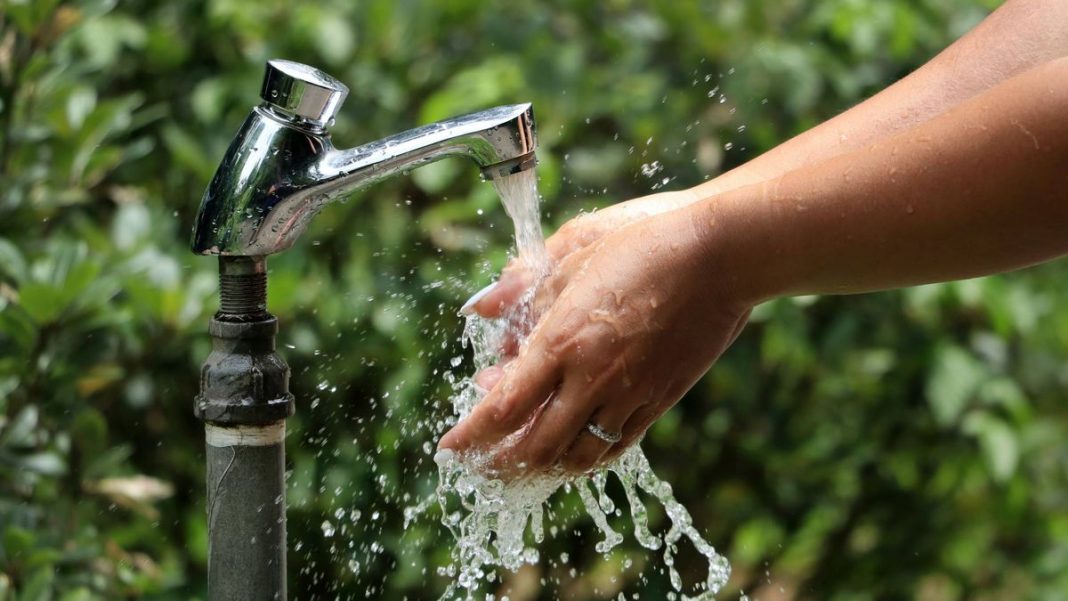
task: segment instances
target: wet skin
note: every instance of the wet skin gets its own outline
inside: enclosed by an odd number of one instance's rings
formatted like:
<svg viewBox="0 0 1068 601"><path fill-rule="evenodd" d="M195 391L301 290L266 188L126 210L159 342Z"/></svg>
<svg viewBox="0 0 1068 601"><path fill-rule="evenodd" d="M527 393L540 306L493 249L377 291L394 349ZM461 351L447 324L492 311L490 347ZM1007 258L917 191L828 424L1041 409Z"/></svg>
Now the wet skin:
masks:
<svg viewBox="0 0 1068 601"><path fill-rule="evenodd" d="M752 185L706 196L709 184L675 197L653 199L648 206L584 217L549 241L556 270L538 295L543 314L512 362L478 377L490 391L473 413L442 438L441 447L459 449L496 447L499 464L522 470L568 469L582 472L619 453L685 393L737 336L754 304L789 294L852 293L987 274L1029 265L1068 253L1068 87L1068 59L1056 59L1005 80L925 122L900 130L872 144ZM470 307L486 317L500 314L527 285L520 265L502 275L501 284ZM591 418L605 430L623 432L624 440L613 446L585 432ZM507 435L522 430L508 445L498 445Z"/></svg>

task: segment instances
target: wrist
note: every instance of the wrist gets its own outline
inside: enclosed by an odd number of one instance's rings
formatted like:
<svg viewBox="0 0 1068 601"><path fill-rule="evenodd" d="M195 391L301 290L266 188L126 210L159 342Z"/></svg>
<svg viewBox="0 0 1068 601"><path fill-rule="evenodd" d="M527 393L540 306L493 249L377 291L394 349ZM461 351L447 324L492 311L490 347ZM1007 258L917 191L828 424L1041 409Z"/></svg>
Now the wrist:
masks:
<svg viewBox="0 0 1068 601"><path fill-rule="evenodd" d="M775 203L767 202L767 183L760 183L713 196L702 196L687 206L685 210L696 234L703 262L707 265L715 265L717 276L726 280L722 284L730 287L733 296L750 306L794 293L794 276L800 272L799 265L793 265L800 257L799 253L790 250L791 236L780 227L783 221L776 210Z"/></svg>
<svg viewBox="0 0 1068 601"><path fill-rule="evenodd" d="M635 212L635 217L649 217L673 211L690 205L700 200L703 196L697 192L696 188L662 192L645 196L623 204Z"/></svg>

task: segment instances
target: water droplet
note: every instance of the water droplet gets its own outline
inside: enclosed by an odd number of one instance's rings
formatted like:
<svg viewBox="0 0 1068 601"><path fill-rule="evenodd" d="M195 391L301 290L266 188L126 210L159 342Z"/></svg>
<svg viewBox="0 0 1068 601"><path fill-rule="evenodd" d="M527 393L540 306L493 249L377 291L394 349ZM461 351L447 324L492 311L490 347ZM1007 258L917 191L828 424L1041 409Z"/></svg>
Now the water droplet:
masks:
<svg viewBox="0 0 1068 601"><path fill-rule="evenodd" d="M640 170L643 176L648 177L652 177L664 169L663 165L658 161L653 161L652 163L646 163L641 165Z"/></svg>

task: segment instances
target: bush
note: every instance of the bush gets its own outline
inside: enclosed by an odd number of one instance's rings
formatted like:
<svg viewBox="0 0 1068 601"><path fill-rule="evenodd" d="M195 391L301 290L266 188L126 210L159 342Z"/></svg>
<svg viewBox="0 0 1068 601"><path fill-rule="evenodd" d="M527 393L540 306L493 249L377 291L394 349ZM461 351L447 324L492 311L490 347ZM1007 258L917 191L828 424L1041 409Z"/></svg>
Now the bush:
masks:
<svg viewBox="0 0 1068 601"><path fill-rule="evenodd" d="M257 99L264 60L280 56L320 66L353 88L333 133L339 145L356 145L424 122L496 104L532 100L539 120L541 190L549 229L578 212L658 189L686 186L731 167L849 106L917 66L981 18L991 6L966 0L635 2L512 3L502 7L469 0L293 3L276 0L219 0L185 3L11 0L0 17L0 572L0 601L204 598L206 544L202 429L190 410L216 292L214 261L189 254L186 243L200 195L238 124ZM875 599L1064 598L1068 552L1068 441L1061 369L1068 332L1065 267L1054 263L1025 273L853 298L788 299L766 304L728 356L650 434L645 444L652 462L735 568L731 586L765 598ZM446 583L434 570L447 561L450 541L433 512L405 528L403 511L433 493L435 478L429 452L446 416L450 360L459 354L457 306L506 260L511 228L490 189L464 161L449 160L376 187L323 213L295 249L270 259L270 307L283 323L280 342L293 370L299 413L290 423L290 579L293 599L436 598ZM620 562L646 557L635 547L603 559L590 549L591 525L573 516L564 498L559 514L567 532L544 546L548 558L568 552L579 576L547 564L508 577L512 598L610 598L618 589L663 597L663 574L638 583Z"/></svg>

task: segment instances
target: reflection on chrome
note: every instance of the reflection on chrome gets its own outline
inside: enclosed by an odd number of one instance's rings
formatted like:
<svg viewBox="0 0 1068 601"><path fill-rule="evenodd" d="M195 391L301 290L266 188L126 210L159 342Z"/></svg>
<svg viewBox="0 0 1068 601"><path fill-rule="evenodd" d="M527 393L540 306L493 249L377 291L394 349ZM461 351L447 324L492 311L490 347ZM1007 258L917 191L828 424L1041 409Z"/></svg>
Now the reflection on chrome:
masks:
<svg viewBox="0 0 1068 601"><path fill-rule="evenodd" d="M254 108L231 143L202 199L193 232L192 249L195 253L236 256L266 256L289 248L323 206L378 181L439 159L452 156L470 156L488 179L533 168L536 140L533 113L529 103L498 107L420 127L351 149L335 149L327 131L349 90L345 85L318 69L289 61L271 60L267 65L261 96L264 103Z"/></svg>

